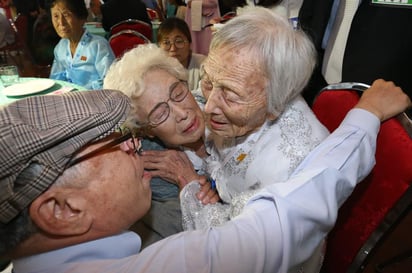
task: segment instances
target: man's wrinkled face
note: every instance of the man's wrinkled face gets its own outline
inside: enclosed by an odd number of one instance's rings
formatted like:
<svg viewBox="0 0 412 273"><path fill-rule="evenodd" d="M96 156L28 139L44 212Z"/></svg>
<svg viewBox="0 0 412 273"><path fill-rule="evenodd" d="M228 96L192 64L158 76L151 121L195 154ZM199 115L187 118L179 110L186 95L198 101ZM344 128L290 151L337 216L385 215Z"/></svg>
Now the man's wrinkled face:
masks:
<svg viewBox="0 0 412 273"><path fill-rule="evenodd" d="M207 59L203 66L204 70L202 76L201 87L203 94L207 100L205 108L206 121L211 130L218 135L226 137L233 137L242 136L258 129L265 122L267 115L267 96L265 91L267 80L260 66L256 60L256 56L249 49L234 50L231 48L223 47L210 51Z"/></svg>
<svg viewBox="0 0 412 273"><path fill-rule="evenodd" d="M87 164L83 176L88 183L87 187L83 188L82 192L94 207L89 210L93 210L97 221L99 221L100 228L106 230L103 232L118 232L126 229L139 219L144 216L150 207L151 197L151 190L150 185L151 175L144 171L142 158L136 154L134 148L138 143L132 144L134 140L130 139L118 145L105 150L79 164ZM115 139L118 135L112 135L100 141L87 147L80 155L93 151Z"/></svg>

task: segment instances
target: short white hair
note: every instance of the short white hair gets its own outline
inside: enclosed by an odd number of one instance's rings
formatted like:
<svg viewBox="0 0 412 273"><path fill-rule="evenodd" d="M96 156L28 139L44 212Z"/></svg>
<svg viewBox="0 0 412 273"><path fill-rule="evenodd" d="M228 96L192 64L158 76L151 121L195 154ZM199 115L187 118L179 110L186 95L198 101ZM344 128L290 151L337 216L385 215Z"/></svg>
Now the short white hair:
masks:
<svg viewBox="0 0 412 273"><path fill-rule="evenodd" d="M224 47L238 49L247 49L261 65L260 69L264 72L264 76L268 79L267 91L268 105L268 112L278 116L284 109L288 102L300 94L308 82L316 64L316 51L311 40L303 31L294 29L292 24L285 18L263 7L246 7L241 14L228 21L215 33L210 46L210 51L215 49Z"/></svg>

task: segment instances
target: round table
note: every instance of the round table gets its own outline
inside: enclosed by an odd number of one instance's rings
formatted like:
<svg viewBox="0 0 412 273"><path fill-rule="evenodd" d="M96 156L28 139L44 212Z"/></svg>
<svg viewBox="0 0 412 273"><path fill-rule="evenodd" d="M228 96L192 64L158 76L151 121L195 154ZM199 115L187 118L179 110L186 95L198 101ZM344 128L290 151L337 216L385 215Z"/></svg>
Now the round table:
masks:
<svg viewBox="0 0 412 273"><path fill-rule="evenodd" d="M89 33L104 37L106 38L106 36L107 32L103 29L102 24L98 22L86 22L84 25L84 27Z"/></svg>
<svg viewBox="0 0 412 273"><path fill-rule="evenodd" d="M63 92L79 90L79 91L87 89L83 87L69 82L58 80L52 80L56 83L53 86L41 92L30 95L29 96L39 95L43 95L48 94L54 92L59 93L56 91L61 91ZM0 106L1 106L28 96L14 96L12 97L4 95L2 91L4 88L2 84L0 82ZM32 80L40 79L42 78L24 77L20 77L19 79L19 83L23 83Z"/></svg>

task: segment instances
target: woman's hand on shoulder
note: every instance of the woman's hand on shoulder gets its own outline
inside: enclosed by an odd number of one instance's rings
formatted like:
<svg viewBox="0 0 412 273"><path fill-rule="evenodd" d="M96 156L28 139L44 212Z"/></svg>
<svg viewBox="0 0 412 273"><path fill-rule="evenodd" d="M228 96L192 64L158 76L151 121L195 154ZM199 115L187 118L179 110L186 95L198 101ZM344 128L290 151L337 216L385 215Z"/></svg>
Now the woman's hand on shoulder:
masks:
<svg viewBox="0 0 412 273"><path fill-rule="evenodd" d="M196 172L191 162L185 153L181 151L172 149L166 150L155 150L145 151L141 154L144 162L144 168L150 172L153 177L159 177L171 183L178 185L181 190L184 187L179 180L179 175L189 182L194 180L198 180L199 176Z"/></svg>

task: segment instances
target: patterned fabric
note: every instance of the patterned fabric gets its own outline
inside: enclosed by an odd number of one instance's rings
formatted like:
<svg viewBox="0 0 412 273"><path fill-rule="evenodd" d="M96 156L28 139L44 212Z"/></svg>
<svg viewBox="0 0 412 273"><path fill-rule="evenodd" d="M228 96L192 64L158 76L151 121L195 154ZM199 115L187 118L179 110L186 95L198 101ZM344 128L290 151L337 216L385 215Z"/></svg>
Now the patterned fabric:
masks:
<svg viewBox="0 0 412 273"><path fill-rule="evenodd" d="M284 113L273 122L268 121L257 131L245 137L223 138L210 134L205 144L210 155L206 160L206 173L216 181L216 186L220 197L226 204L222 206L201 206L196 209L192 204L192 200L187 200L183 198L187 193L187 199L191 199L192 194L183 192L181 196L183 219L183 226L189 229L196 229L206 227L196 225L196 223L223 223L239 214L246 202L255 191L271 184L287 181L290 175L311 150L312 150L329 134L327 129L318 121L308 106L300 96L285 109ZM231 206L230 210L225 206ZM198 220L203 218L208 220ZM189 222L194 219L194 223Z"/></svg>
<svg viewBox="0 0 412 273"><path fill-rule="evenodd" d="M61 39L54 49L54 59L50 74L50 78L60 80L71 82L89 89L101 89L103 85L103 80L107 72L115 57L109 44L105 38L91 34L85 31L76 49L74 56L71 55L69 43L69 39Z"/></svg>
<svg viewBox="0 0 412 273"><path fill-rule="evenodd" d="M208 172L216 182L216 186L223 201L230 203L235 196L246 191L259 189L269 184L286 181L294 170L310 151L315 147L328 135L328 131L316 118L303 99L299 97L292 102L274 122L266 122L258 131L251 134L246 137L228 138L213 136L213 145L207 140L206 146L210 155L207 160Z"/></svg>
<svg viewBox="0 0 412 273"><path fill-rule="evenodd" d="M308 106L300 96L288 105L282 115L273 122L268 121L257 131L245 137L223 138L211 135L214 141L207 140L206 146L210 155L206 160L207 172L216 182L216 187L224 203L204 206L199 203L195 196L196 190L195 186L185 187L181 193L181 204L183 223L183 228L187 230L198 229L213 226L219 226L240 214L247 202L258 190L271 184L285 182L300 163L322 140L328 136L328 131L316 118ZM289 272L318 272L323 258L323 249L320 245L317 250L302 268L294 268Z"/></svg>
<svg viewBox="0 0 412 273"><path fill-rule="evenodd" d="M35 96L13 102L0 110L0 147L1 151L0 158L0 223L7 223L51 185L62 173L75 152L93 140L118 128L125 119L130 107L128 98L120 92L104 90L102 91L88 91L68 93L60 96Z"/></svg>

